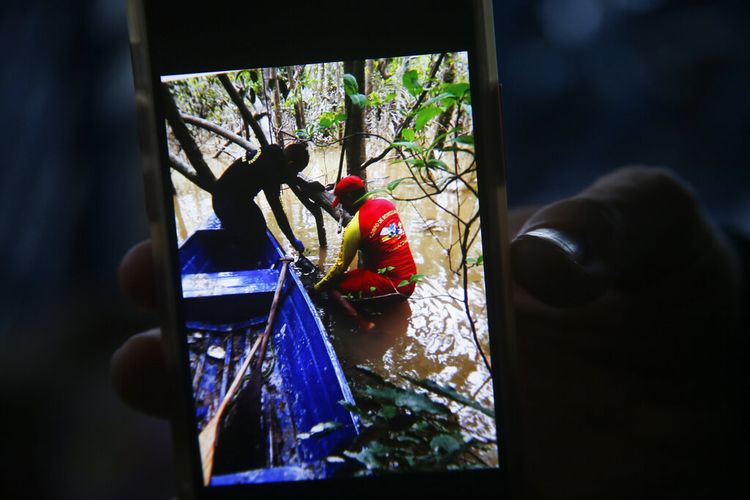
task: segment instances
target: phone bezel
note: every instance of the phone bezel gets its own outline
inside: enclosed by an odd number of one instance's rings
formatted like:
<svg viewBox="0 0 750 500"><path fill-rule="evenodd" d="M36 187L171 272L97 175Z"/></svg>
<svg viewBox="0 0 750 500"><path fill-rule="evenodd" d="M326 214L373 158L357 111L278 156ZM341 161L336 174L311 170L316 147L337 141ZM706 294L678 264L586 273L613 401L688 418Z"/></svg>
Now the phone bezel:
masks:
<svg viewBox="0 0 750 500"><path fill-rule="evenodd" d="M374 494L416 489L421 494L441 494L447 486L495 486L500 493L509 494L517 490L520 467L517 441L515 332L510 308L509 263L500 88L498 80L491 3L487 0L475 0L447 17L432 3L420 0L397 6L399 18L370 12L365 24L354 17L356 4L329 1L324 9L303 3L276 13L268 6L228 2L225 9L210 19L189 14L192 3L168 1L129 0L129 23L147 206L158 276L165 355L173 389L175 409L172 426L179 494L186 498L236 498L267 493L279 496L343 493L346 497L362 490ZM214 488L204 488L193 417L192 386L185 365L188 345L180 340L180 283L176 252L177 245L168 176L165 130L159 91L161 75L193 73L294 64L432 53L467 50L469 54L484 254L499 257L485 260L485 277L490 341L501 466L497 469L402 474L397 472L385 476ZM268 21L250 23L254 39L265 41L262 51L244 50L246 21L252 15ZM326 23L348 28L334 31L319 30L311 21L324 15ZM446 33L429 27L450 21L452 28ZM423 22L417 27L409 23L417 13Z"/></svg>

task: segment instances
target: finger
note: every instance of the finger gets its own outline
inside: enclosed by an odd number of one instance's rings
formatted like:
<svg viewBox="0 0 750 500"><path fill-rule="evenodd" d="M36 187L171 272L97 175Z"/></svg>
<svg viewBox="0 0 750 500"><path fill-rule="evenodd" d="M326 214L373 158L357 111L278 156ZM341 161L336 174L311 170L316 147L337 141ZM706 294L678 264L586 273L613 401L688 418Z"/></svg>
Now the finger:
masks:
<svg viewBox="0 0 750 500"><path fill-rule="evenodd" d="M155 275L151 240L145 240L132 247L123 258L120 264L118 272L121 287L130 300L142 307L153 310L157 308L157 296L155 282Z"/></svg>
<svg viewBox="0 0 750 500"><path fill-rule="evenodd" d="M159 330L150 330L133 336L124 343L113 355L110 362L110 372L113 385L118 395L126 404L134 409L156 417L165 418L169 415L169 395L166 368L162 350L161 334Z"/></svg>
<svg viewBox="0 0 750 500"><path fill-rule="evenodd" d="M587 303L598 297L607 289L639 287L683 265L697 254L712 235L689 188L669 170L643 167L627 167L607 175L576 196L544 207L529 218L511 244L512 269L515 281L545 303L556 306L572 306Z"/></svg>

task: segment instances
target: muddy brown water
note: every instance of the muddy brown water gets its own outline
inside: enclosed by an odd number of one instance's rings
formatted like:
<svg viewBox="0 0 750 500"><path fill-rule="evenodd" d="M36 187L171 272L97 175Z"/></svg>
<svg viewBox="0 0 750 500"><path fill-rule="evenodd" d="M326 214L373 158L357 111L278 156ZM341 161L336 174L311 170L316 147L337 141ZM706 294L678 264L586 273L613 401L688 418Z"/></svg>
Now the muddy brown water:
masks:
<svg viewBox="0 0 750 500"><path fill-rule="evenodd" d="M363 364L399 384L406 384L398 375L406 374L453 386L461 393L489 407L493 405L492 382L478 352L462 302L463 292L461 278L449 269L446 248L456 235L457 227L450 217L428 199L411 202L396 201L419 272L425 276L408 302L391 306L374 319L380 332L376 335L361 335L346 321L334 321L328 314L323 318L335 349L348 376L355 377L351 366ZM295 234L306 245L305 255L313 262L328 270L335 260L342 240L337 221L324 214L328 248L319 248L314 219L288 188L282 191L282 202ZM212 214L211 197L173 170L172 177L177 194L175 198L176 225L180 244ZM468 291L470 307L484 352L489 354L484 285L481 266L470 271ZM336 180L340 150L333 148L314 148L305 175L324 184L332 183ZM445 400L457 414L466 434L488 440L496 439L494 422L482 413ZM404 164L381 161L367 169L369 189L383 188L391 180L409 175ZM462 217L476 211L476 201L465 188L459 189L452 185L437 197L442 206L455 210L459 205ZM279 230L262 193L255 199L266 216L269 227L290 255L296 254ZM421 195L418 186L403 181L395 191L401 199ZM217 177L233 159L225 154L209 162ZM487 464L498 465L497 453L487 451L482 458ZM477 238L468 255L481 255L481 241ZM458 261L454 248L453 261Z"/></svg>

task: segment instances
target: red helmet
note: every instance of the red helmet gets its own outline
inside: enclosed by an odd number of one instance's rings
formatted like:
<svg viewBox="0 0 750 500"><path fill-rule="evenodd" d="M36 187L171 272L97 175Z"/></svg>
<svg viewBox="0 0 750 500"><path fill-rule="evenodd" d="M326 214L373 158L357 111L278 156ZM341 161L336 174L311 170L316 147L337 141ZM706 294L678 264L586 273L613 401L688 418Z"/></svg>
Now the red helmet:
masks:
<svg viewBox="0 0 750 500"><path fill-rule="evenodd" d="M332 203L332 207L336 207L340 202L340 197L342 194L360 191L365 188L364 182L359 176L351 175L341 179L335 186L334 191L335 198Z"/></svg>

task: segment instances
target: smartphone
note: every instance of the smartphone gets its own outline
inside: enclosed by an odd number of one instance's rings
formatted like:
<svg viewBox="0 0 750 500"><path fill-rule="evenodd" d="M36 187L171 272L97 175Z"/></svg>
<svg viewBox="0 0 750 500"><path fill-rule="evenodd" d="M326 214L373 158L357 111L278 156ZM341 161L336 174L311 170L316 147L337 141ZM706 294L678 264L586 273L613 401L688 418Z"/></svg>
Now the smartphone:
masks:
<svg viewBox="0 0 750 500"><path fill-rule="evenodd" d="M365 493L439 495L465 488L513 496L519 472L515 394L514 334L508 295L508 247L500 99L491 5L487 0L441 6L421 0L398 4L225 2L203 3L129 0L129 23L146 197L162 303L164 347L174 394L173 436L180 498L255 498L259 495L350 497Z"/></svg>

